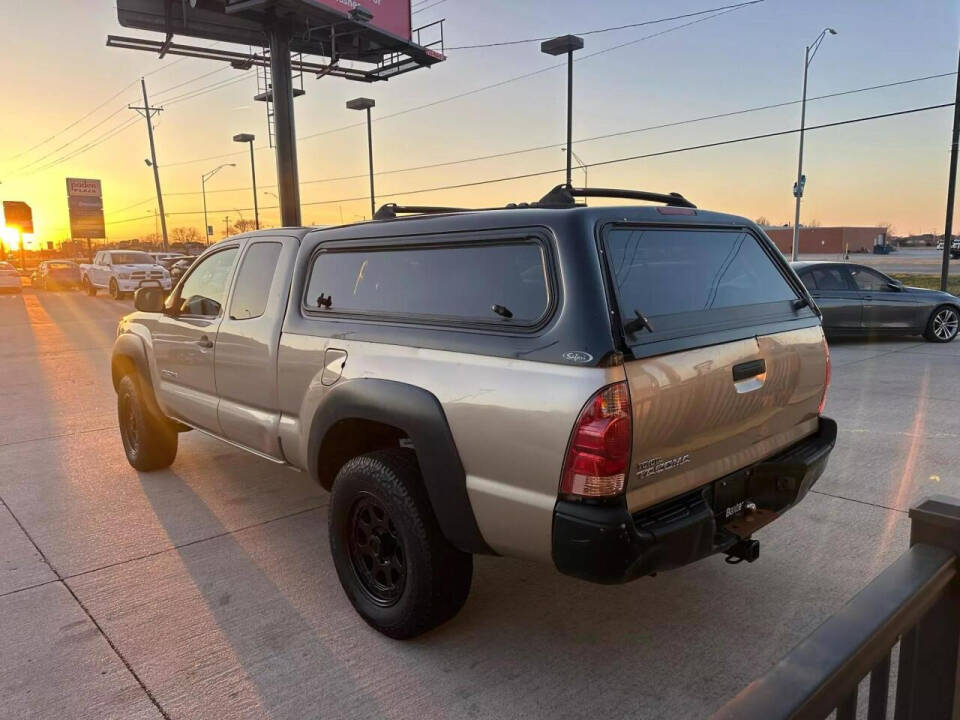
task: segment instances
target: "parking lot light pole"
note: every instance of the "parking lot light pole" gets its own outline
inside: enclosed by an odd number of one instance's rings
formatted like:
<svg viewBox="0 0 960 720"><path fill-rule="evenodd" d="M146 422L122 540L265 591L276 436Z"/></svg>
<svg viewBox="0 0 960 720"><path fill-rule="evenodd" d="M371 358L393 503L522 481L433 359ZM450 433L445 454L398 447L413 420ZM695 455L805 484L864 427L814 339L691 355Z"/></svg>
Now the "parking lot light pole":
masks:
<svg viewBox="0 0 960 720"><path fill-rule="evenodd" d="M253 143L255 139L255 135L248 133L241 133L233 136L233 141L241 143L248 143L250 152L253 193L255 217L255 229L259 230L259 218L256 181L254 153Z"/></svg>
<svg viewBox="0 0 960 720"><path fill-rule="evenodd" d="M360 97L346 102L347 109L358 110L366 110L368 144L369 170L371 220L376 213L375 200L372 131L371 110L375 105L374 99Z"/></svg>
<svg viewBox="0 0 960 720"><path fill-rule="evenodd" d="M541 52L552 56L567 55L567 137L566 146L567 150L566 167L566 186L572 186L572 157L573 151L572 147L573 89L573 52L584 47L584 41L580 36L566 35L545 41L541 45Z"/></svg>
<svg viewBox="0 0 960 720"><path fill-rule="evenodd" d="M203 201L204 229L205 244L209 244L209 239L212 234L208 221L206 200L205 193L205 183L224 167L235 167L235 163L227 163L219 166L201 176L201 180Z"/></svg>
<svg viewBox="0 0 960 720"><path fill-rule="evenodd" d="M805 117L808 69L816 53L827 34L836 35L837 31L829 27L823 29L814 42L805 48L801 110L801 120L799 136L799 153L797 178L793 191L796 200L795 205L795 219L793 233L792 252L791 257L793 262L798 260L800 208L805 182L803 174L803 160Z"/></svg>

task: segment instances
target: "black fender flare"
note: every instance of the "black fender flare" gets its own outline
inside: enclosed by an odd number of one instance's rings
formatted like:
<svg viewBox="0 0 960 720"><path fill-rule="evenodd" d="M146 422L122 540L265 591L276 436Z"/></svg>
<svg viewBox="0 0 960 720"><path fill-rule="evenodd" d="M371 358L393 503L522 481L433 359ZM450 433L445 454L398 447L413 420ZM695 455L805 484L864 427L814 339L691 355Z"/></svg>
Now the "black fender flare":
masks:
<svg viewBox="0 0 960 720"><path fill-rule="evenodd" d="M166 417L157 400L152 382L152 377L143 340L135 334L126 333L118 336L113 347L111 362L111 372L113 387L116 392L122 377L127 373L123 372L124 366L128 363L132 364L137 372L140 388L149 410L159 418L165 418L177 432L182 432L192 429L187 426Z"/></svg>
<svg viewBox="0 0 960 720"><path fill-rule="evenodd" d="M430 392L409 384L382 379L362 378L339 382L326 393L311 422L308 444L307 469L312 477L319 478L320 449L327 432L338 422L351 419L366 420L393 426L405 432L412 441L427 493L441 530L448 541L463 552L494 554L483 538L476 521L467 493L465 472L440 401Z"/></svg>
<svg viewBox="0 0 960 720"><path fill-rule="evenodd" d="M112 352L111 365L111 372L113 385L116 392L123 374L120 370L125 361L131 362L139 373L141 382L152 390L152 380L143 342L137 335L127 333L119 335L115 341Z"/></svg>

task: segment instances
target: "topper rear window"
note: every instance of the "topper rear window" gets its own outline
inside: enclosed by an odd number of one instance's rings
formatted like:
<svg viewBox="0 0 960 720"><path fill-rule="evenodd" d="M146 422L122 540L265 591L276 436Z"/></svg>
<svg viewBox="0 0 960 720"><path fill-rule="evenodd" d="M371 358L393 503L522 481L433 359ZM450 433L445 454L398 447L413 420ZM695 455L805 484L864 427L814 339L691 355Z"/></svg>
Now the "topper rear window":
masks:
<svg viewBox="0 0 960 720"><path fill-rule="evenodd" d="M631 340L635 342L654 341L715 330L797 318L791 303L799 296L755 235L743 229L653 228L616 226L606 231L604 238L609 274L615 290L623 323L632 326Z"/></svg>

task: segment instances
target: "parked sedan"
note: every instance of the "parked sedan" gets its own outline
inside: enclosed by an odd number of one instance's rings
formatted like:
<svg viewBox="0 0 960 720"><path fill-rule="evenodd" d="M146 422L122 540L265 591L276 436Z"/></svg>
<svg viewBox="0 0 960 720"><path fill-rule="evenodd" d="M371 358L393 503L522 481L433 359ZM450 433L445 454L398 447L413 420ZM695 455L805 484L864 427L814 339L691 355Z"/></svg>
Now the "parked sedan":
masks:
<svg viewBox="0 0 960 720"><path fill-rule="evenodd" d="M74 262L62 260L41 261L32 277L32 283L35 288L49 290L57 288L70 289L79 288L81 279L79 266Z"/></svg>
<svg viewBox="0 0 960 720"><path fill-rule="evenodd" d="M0 292L16 292L18 293L22 291L22 284L19 272L10 263L6 262L0 261Z"/></svg>
<svg viewBox="0 0 960 720"><path fill-rule="evenodd" d="M960 298L945 292L908 286L872 268L850 263L806 261L791 264L823 313L823 325L825 333L835 335L922 335L930 342L950 342L957 336L960 325Z"/></svg>

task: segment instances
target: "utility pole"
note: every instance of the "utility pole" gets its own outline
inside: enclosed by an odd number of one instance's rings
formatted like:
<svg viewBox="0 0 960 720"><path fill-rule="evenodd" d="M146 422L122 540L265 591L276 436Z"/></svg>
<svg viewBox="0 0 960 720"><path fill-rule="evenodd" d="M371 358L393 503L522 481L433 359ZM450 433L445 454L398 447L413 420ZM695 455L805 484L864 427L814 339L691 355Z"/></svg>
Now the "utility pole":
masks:
<svg viewBox="0 0 960 720"><path fill-rule="evenodd" d="M156 157L155 146L152 123L152 116L162 111L162 108L154 108L149 105L145 83L145 79L141 77L141 83L144 107L127 106L131 109L136 111L146 119L147 125L151 157L149 163L152 167L155 180L157 198L162 229L162 243L164 252L168 250L168 239L159 172Z"/></svg>
<svg viewBox="0 0 960 720"><path fill-rule="evenodd" d="M952 136L951 154L948 184L946 216L940 290L946 291L948 282L950 253L952 242L953 209L955 200L956 182L958 159L958 142L960 142L960 74L958 74L955 98L955 109ZM958 56L958 71L960 71L960 56Z"/></svg>
<svg viewBox="0 0 960 720"><path fill-rule="evenodd" d="M230 219L227 215L224 220L225 224L225 238L229 236L230 223Z"/></svg>

